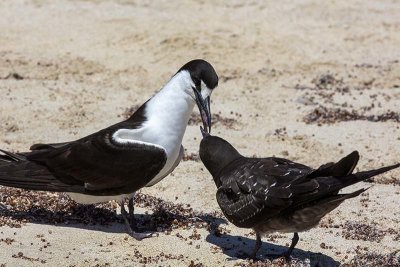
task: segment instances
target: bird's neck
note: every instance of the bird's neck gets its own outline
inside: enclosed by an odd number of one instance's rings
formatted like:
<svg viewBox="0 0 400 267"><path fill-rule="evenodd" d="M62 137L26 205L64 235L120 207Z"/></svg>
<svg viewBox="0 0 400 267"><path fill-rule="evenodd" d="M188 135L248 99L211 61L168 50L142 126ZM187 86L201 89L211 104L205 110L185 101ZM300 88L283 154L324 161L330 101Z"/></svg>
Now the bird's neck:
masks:
<svg viewBox="0 0 400 267"><path fill-rule="evenodd" d="M173 149L179 149L186 129L187 124L195 104L193 97L188 93L191 89L191 79L189 73L185 72L180 72L175 75L161 90L146 103L146 108L145 112L146 116L146 127L149 127L153 129L149 135L144 137L150 142L156 143L165 147L167 151Z"/></svg>
<svg viewBox="0 0 400 267"><path fill-rule="evenodd" d="M206 164L205 165L208 170L213 177L215 183L217 187L221 187L221 180L220 180L222 173L228 173L233 169L236 167L232 163L243 157L239 154L234 156L228 158L217 160L219 161L213 161L212 163Z"/></svg>
<svg viewBox="0 0 400 267"><path fill-rule="evenodd" d="M234 162L243 158L243 157L230 143L223 139L217 136L208 135L204 137L200 143L199 155L203 163L212 176L217 186L217 187L221 186L221 177L222 173L229 173L233 169L235 169L235 165Z"/></svg>

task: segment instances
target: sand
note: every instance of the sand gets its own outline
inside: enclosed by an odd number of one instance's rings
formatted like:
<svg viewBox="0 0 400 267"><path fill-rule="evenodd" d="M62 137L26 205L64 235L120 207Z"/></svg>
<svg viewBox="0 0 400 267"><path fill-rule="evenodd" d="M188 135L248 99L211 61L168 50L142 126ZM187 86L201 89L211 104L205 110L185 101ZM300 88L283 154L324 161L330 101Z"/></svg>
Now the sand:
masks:
<svg viewBox="0 0 400 267"><path fill-rule="evenodd" d="M219 115L212 132L227 139L246 156L281 156L315 167L323 163L336 160L356 149L362 154L357 170L364 170L398 162L400 158L399 106L400 102L400 40L399 3L395 1L248 1L187 1L183 3L167 1L64 1L3 1L0 6L0 143L3 150L26 151L32 143L69 141L79 138L123 119L126 109L144 102L150 97L186 62L195 58L204 58L213 64L220 78L219 86L212 97L212 112ZM0 228L0 264L7 266L142 266L147 261L149 266L233 266L268 263L265 253L284 251L292 235L277 235L265 239L256 264L238 257L240 251L250 251L254 245L254 236L250 230L239 229L230 224L220 225L225 229L220 237L205 228L196 229L200 237L191 239L194 229L177 228L167 233L161 230L156 237L139 242L128 237L121 223L115 222L108 226L100 225L38 223L26 216L21 228L12 228L6 225ZM371 182L355 185L350 190L371 186L365 195L347 201L325 218L319 227L300 234L300 240L294 252L292 265L307 266L334 266L347 263L355 266L399 264L400 216L400 171L396 170L381 176ZM154 187L140 190L146 194L176 203L189 204L197 212L211 213L219 210L215 197L216 187L200 161L188 160L181 163L172 174ZM201 136L197 124L190 124L187 129L183 144L188 155L197 155ZM152 211L144 207L136 210L138 215ZM3 218L13 219L2 211ZM1 195L2 204L8 196Z"/></svg>

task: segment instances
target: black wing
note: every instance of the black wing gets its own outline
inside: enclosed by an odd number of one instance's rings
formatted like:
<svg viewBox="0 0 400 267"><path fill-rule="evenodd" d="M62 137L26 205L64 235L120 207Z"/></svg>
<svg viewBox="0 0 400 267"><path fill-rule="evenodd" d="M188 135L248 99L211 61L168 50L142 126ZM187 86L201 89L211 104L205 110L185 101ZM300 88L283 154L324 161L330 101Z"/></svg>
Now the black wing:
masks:
<svg viewBox="0 0 400 267"><path fill-rule="evenodd" d="M359 152L355 151L336 163L326 164L315 170L303 165L279 158L251 159L244 158L235 163L236 167L223 174L221 178L222 183L217 193L217 199L224 213L231 222L240 227L252 227L262 219L272 218L278 214L302 214L307 211L307 207L313 206L318 202L319 216L326 214L346 199L359 195L364 189L348 194L338 195L339 190L345 187L398 167L398 164L374 170L352 174L359 159Z"/></svg>
<svg viewBox="0 0 400 267"><path fill-rule="evenodd" d="M131 193L143 187L155 177L164 166L167 159L165 150L159 146L140 142L124 144L119 144L112 139L112 133L116 130L111 127L74 142L54 144L40 144L32 146L33 152L14 154L14 160L8 152L9 162L4 160L0 167L0 184L28 189L75 192L96 195L113 195Z"/></svg>
<svg viewBox="0 0 400 267"><path fill-rule="evenodd" d="M32 152L14 154L3 150L4 155L0 155L0 184L10 186L36 190L61 191L74 192L95 195L114 195L131 193L144 186L154 178L165 165L167 158L165 150L160 146L138 142L121 145L112 139L112 134L119 129L138 129L146 119L145 114L146 102L128 119L78 140L71 142L48 144L36 144L31 147Z"/></svg>
<svg viewBox="0 0 400 267"><path fill-rule="evenodd" d="M308 182L305 178L314 170L308 167L285 159L277 158L251 159L246 157L234 162L235 167L222 174L221 179L221 185L217 192L217 200L225 216L234 224L239 227L253 227L255 223L259 222L260 218L266 218L274 216L283 210L291 206L295 195L315 191L319 184L312 180Z"/></svg>
<svg viewBox="0 0 400 267"><path fill-rule="evenodd" d="M303 165L295 163L285 159L275 158L256 159L242 158L233 162L223 170L220 180L221 184L217 192L217 200L223 212L232 223L239 227L249 228L262 221L278 215L293 217L295 222L308 221L313 220L317 222L321 217L335 208L346 199L357 196L367 189L363 189L347 194L337 194L343 188L356 183L399 167L400 163L378 169L354 173L352 173L359 159L359 153L356 150L336 163L326 164L315 170Z"/></svg>

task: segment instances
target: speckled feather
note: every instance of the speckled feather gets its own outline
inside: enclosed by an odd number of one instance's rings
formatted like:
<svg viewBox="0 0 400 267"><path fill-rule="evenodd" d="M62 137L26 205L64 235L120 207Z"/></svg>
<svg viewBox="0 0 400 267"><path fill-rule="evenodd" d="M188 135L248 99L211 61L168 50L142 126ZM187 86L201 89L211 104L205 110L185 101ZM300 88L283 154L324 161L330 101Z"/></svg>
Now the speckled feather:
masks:
<svg viewBox="0 0 400 267"><path fill-rule="evenodd" d="M223 172L220 178L221 185L218 189L217 194L217 200L223 211L234 224L240 227L251 227L259 221L260 217L270 216L274 216L283 209L292 205L294 194L296 195L314 191L319 185L312 181L302 182L302 178L305 177L313 171L311 168L291 161L279 158L266 158L262 159L242 158L231 164L241 167Z"/></svg>
<svg viewBox="0 0 400 267"><path fill-rule="evenodd" d="M336 163L327 163L316 169L285 159L273 157L265 158L248 158L243 156L230 144L222 138L208 135L202 141L200 147L200 156L203 162L212 175L218 189L216 195L219 206L229 221L239 227L248 228L253 228L258 232L297 232L307 230L316 225L322 217L338 206L346 199L354 197L362 193L365 189L359 190L349 194L338 194L339 190L350 185L398 167L398 164L379 169L352 174L360 156L356 150Z"/></svg>

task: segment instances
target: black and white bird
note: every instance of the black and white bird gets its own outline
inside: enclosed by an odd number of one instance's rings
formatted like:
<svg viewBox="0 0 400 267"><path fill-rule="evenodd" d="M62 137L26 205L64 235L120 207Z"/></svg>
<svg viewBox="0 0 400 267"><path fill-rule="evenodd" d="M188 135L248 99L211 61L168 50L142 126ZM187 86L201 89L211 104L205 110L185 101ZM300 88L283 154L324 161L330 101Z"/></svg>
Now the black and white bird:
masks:
<svg viewBox="0 0 400 267"><path fill-rule="evenodd" d="M136 232L128 224L134 224L133 203L133 194L141 188L154 185L172 172L179 163L183 155L182 141L194 104L198 106L204 126L209 132L211 128L210 97L212 91L218 86L218 77L211 64L203 60L193 60L182 66L163 88L146 102L128 119L92 134L72 142L32 145L29 152L19 153L13 153L1 150L0 159L0 185L33 190L39 190L61 192L67 192L70 197L80 203L91 204L113 200L121 202L121 212L130 235L139 240L150 235ZM124 200L130 199L128 204L130 220L124 206Z"/></svg>
<svg viewBox="0 0 400 267"><path fill-rule="evenodd" d="M399 164L368 171L352 173L359 159L359 155L356 150L336 163L329 163L315 169L306 166L286 159L273 157L263 158L250 158L242 156L232 145L223 139L203 132L204 137L200 144L200 157L205 166L211 174L218 189L216 195L217 201L226 218L237 227L246 228L252 228L256 233L256 245L249 257L254 258L261 245L261 236L273 232L294 233L291 245L287 252L283 255L288 259L299 239L298 232L309 230L317 225L323 216L330 212L347 199L355 197L368 189L361 189L351 193L339 194L339 190L346 187L400 166Z"/></svg>

